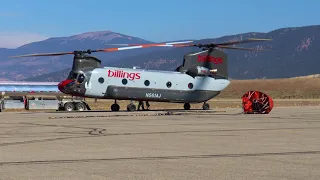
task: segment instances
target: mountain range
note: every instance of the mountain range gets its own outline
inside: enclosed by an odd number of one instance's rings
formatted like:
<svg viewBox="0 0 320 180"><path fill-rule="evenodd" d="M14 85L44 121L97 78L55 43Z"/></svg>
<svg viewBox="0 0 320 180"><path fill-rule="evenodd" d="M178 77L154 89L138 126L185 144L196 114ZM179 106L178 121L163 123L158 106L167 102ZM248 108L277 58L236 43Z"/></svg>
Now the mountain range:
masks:
<svg viewBox="0 0 320 180"><path fill-rule="evenodd" d="M272 38L273 41L244 44L240 47L251 47L271 49L271 51L263 52L255 52L235 50L223 50L228 54L229 74L231 79L283 78L308 75L320 73L320 25L311 25L313 26L293 27L288 27L274 30L266 33L260 32L251 32L214 38L195 40L194 44L203 43L214 43L245 39L250 37L261 38ZM111 31L100 31L96 32L91 32L65 37L55 37L42 41L30 43L14 49L10 49L0 48L0 80L50 81L60 81L64 79L70 71L72 64L72 55L50 57L40 57L9 59L8 56L33 53L48 52L59 52L114 47L107 44L120 44L124 43L137 44L156 43L151 41ZM138 49L108 53L95 53L94 56L101 58L103 66L112 66L129 67L138 66L142 68L157 70L173 70L183 62L183 54L202 50L194 47L182 48L161 47L155 48Z"/></svg>

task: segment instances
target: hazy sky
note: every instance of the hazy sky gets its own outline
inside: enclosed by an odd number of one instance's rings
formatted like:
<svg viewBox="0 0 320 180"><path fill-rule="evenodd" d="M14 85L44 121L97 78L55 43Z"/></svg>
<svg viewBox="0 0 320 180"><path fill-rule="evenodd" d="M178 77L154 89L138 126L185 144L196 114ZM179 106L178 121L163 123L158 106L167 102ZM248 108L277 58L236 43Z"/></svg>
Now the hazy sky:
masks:
<svg viewBox="0 0 320 180"><path fill-rule="evenodd" d="M301 1L295 0L226 0L221 1L215 0L128 0L110 1L112 0L94 0L90 1L78 0L56 0L52 1L46 0L34 0L30 1L22 0L15 0L5 1L1 1L0 20L0 47L15 47L29 42L36 41L55 36L68 36L80 33L93 31L108 30L142 38L153 41L169 41L173 40L211 38L232 34L242 33L250 31L267 32L278 28L320 24L320 1L310 0Z"/></svg>

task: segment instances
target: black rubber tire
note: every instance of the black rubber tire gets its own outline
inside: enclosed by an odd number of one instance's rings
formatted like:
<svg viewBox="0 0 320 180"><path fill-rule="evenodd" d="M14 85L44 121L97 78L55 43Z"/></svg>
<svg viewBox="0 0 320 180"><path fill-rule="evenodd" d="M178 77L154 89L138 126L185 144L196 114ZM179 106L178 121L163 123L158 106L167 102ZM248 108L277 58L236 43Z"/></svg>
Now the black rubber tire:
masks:
<svg viewBox="0 0 320 180"><path fill-rule="evenodd" d="M86 109L86 105L85 104L81 102L77 102L75 105L75 110L80 111L85 111Z"/></svg>
<svg viewBox="0 0 320 180"><path fill-rule="evenodd" d="M127 110L130 111L136 111L136 105L132 104L130 104L127 106Z"/></svg>
<svg viewBox="0 0 320 180"><path fill-rule="evenodd" d="M70 111L70 112L74 110L75 108L74 104L72 102L68 102L64 104L64 110L66 111Z"/></svg>
<svg viewBox="0 0 320 180"><path fill-rule="evenodd" d="M204 111L205 110L209 110L210 109L210 105L208 103L204 103L202 107Z"/></svg>
<svg viewBox="0 0 320 180"><path fill-rule="evenodd" d="M191 106L190 107L190 103L185 103L184 106L185 111L186 110L190 110Z"/></svg>
<svg viewBox="0 0 320 180"><path fill-rule="evenodd" d="M120 110L120 106L117 104L112 104L111 107L111 111L119 111Z"/></svg>

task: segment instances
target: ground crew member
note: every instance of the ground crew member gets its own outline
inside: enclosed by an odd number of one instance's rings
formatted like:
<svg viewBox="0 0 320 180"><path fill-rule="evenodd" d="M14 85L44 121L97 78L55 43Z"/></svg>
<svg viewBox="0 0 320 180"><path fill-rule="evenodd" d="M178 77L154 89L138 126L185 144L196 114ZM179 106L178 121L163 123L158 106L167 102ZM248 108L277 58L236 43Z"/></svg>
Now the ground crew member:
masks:
<svg viewBox="0 0 320 180"><path fill-rule="evenodd" d="M150 110L149 106L150 108L150 105L148 101L146 101L146 102L147 110Z"/></svg>
<svg viewBox="0 0 320 180"><path fill-rule="evenodd" d="M140 106L142 106L142 110L146 110L144 109L144 105L143 101L139 101L138 108L138 110L140 110Z"/></svg>

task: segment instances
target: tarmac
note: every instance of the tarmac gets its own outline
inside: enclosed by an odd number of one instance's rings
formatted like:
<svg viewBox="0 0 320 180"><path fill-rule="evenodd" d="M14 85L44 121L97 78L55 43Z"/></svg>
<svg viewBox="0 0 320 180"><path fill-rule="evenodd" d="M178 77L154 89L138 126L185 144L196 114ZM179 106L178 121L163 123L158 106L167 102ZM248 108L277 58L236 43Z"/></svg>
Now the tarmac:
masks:
<svg viewBox="0 0 320 180"><path fill-rule="evenodd" d="M214 111L173 111L169 113L165 111L125 112L80 112L76 113L56 112L0 112L0 180L21 179L25 180L70 179L84 180L93 179L105 180L128 179L144 179L148 180L161 179L175 179L186 180L193 179L210 180L215 179L272 180L297 179L320 180L320 107L291 107L289 108L274 108L270 114L261 115L255 114L247 115L241 113L241 109L221 109Z"/></svg>

